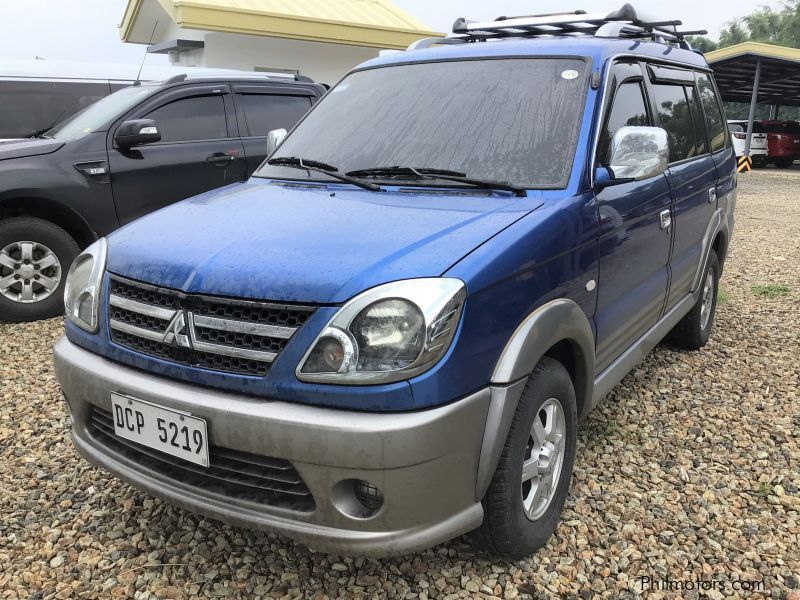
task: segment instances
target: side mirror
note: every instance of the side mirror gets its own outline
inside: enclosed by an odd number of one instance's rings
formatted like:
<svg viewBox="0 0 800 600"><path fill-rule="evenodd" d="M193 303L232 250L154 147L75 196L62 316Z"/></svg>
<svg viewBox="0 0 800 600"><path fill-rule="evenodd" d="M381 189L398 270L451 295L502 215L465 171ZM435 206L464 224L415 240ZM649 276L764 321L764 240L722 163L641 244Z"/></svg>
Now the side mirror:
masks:
<svg viewBox="0 0 800 600"><path fill-rule="evenodd" d="M269 131L267 135L267 156L271 155L277 148L282 142L286 136L288 132L285 128L280 128Z"/></svg>
<svg viewBox="0 0 800 600"><path fill-rule="evenodd" d="M114 136L114 140L117 145L122 148L129 148L136 145L146 144L161 141L161 135L154 120L150 119L137 119L123 122L116 131Z"/></svg>
<svg viewBox="0 0 800 600"><path fill-rule="evenodd" d="M668 166L669 156L669 145L666 131L661 127L623 126L616 131L611 142L611 159L608 167L599 167L595 181L603 187L633 181L638 181L656 176L664 172Z"/></svg>

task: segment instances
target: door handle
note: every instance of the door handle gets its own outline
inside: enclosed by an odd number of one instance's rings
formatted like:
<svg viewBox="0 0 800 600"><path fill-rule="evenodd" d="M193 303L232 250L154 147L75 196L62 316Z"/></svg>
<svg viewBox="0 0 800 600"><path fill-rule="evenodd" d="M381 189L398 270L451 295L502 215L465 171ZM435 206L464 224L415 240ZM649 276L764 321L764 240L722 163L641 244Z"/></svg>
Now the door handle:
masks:
<svg viewBox="0 0 800 600"><path fill-rule="evenodd" d="M667 230L668 232L671 225L671 212L668 208L659 212L660 222L660 226L662 230Z"/></svg>
<svg viewBox="0 0 800 600"><path fill-rule="evenodd" d="M709 203L716 202L717 198L717 192L716 187L712 187L708 189L708 201Z"/></svg>
<svg viewBox="0 0 800 600"><path fill-rule="evenodd" d="M218 152L214 153L206 158L206 162L213 164L224 164L229 163L235 160L238 156L238 152L232 151L226 153L222 152Z"/></svg>

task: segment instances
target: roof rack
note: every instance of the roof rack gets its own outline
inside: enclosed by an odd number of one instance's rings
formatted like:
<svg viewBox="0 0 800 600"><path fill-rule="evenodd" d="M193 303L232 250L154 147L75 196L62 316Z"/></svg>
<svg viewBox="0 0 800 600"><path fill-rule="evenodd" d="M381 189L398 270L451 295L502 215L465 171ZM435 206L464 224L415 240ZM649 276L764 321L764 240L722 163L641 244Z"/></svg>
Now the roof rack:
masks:
<svg viewBox="0 0 800 600"><path fill-rule="evenodd" d="M454 36L443 38L428 38L414 42L408 50L424 48L439 44L455 44L486 41L495 39L546 36L575 36L592 35L596 37L615 38L649 39L653 41L675 45L688 50L692 49L685 36L707 34L706 30L688 31L678 31L677 26L683 23L679 20L659 20L646 17L640 14L629 4L625 4L618 10L607 14L601 13L587 13L581 10L561 13L551 13L511 17L501 16L493 21L475 22L460 18L455 21L453 28Z"/></svg>
<svg viewBox="0 0 800 600"><path fill-rule="evenodd" d="M228 74L213 73L215 74L193 73L189 74L185 73L177 74L162 82L165 84L177 83L185 80L206 79L218 79L222 80L237 79L272 80L289 80L307 83L314 83L314 80L307 76L298 74L285 73L262 73L232 72Z"/></svg>

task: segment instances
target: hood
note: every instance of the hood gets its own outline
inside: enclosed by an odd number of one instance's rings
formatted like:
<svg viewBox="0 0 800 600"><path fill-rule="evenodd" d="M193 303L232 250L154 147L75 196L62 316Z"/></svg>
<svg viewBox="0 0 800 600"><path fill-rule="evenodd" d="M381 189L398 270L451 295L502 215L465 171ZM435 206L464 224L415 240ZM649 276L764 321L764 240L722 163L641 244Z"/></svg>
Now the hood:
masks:
<svg viewBox="0 0 800 600"><path fill-rule="evenodd" d="M385 282L414 277L439 276L473 249L541 204L541 199L465 193L432 193L428 191L374 193L346 186L286 186L268 180L252 179L248 183L237 184L189 199L146 216L112 234L109 238L108 268L112 273L187 292L256 299L323 304L341 303L363 290Z"/></svg>
<svg viewBox="0 0 800 600"><path fill-rule="evenodd" d="M65 142L58 140L43 138L29 139L0 139L0 160L48 154L54 152L62 147Z"/></svg>

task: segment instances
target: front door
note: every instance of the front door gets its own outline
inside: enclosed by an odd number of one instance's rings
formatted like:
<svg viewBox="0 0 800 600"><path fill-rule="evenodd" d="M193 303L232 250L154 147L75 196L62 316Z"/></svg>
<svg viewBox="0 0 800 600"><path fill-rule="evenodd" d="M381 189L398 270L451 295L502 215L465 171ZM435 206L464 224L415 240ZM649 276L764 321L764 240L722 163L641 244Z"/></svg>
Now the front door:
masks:
<svg viewBox="0 0 800 600"><path fill-rule="evenodd" d="M600 225L599 248L599 278L597 308L595 318L597 336L596 365L598 373L604 369L654 324L661 315L668 286L668 265L671 241L671 193L664 174L644 180L607 187L595 194ZM597 161L600 166L608 166L610 158L610 141L616 130L623 126L652 125L652 116L646 99L642 68L636 63L615 65L610 85L615 87L610 109L605 119L599 142Z"/></svg>
<svg viewBox="0 0 800 600"><path fill-rule="evenodd" d="M243 148L234 124L229 125L229 116L225 105L231 101L227 85L207 85L170 89L133 113L126 116L125 120L144 118L155 120L161 134L161 142L124 149L113 147L113 135L109 135L109 156L112 188L119 221L122 225L171 203L232 183L245 180L245 160Z"/></svg>
<svg viewBox="0 0 800 600"><path fill-rule="evenodd" d="M650 94L653 101L657 124L667 131L670 149L669 166L666 175L671 187L674 201L673 212L674 239L670 266L671 279L666 309L670 309L689 293L702 257L703 241L706 230L717 207L716 196L716 168L708 146L699 98L694 85L694 74L690 71L661 68L657 72L664 81L657 79L650 84Z"/></svg>

